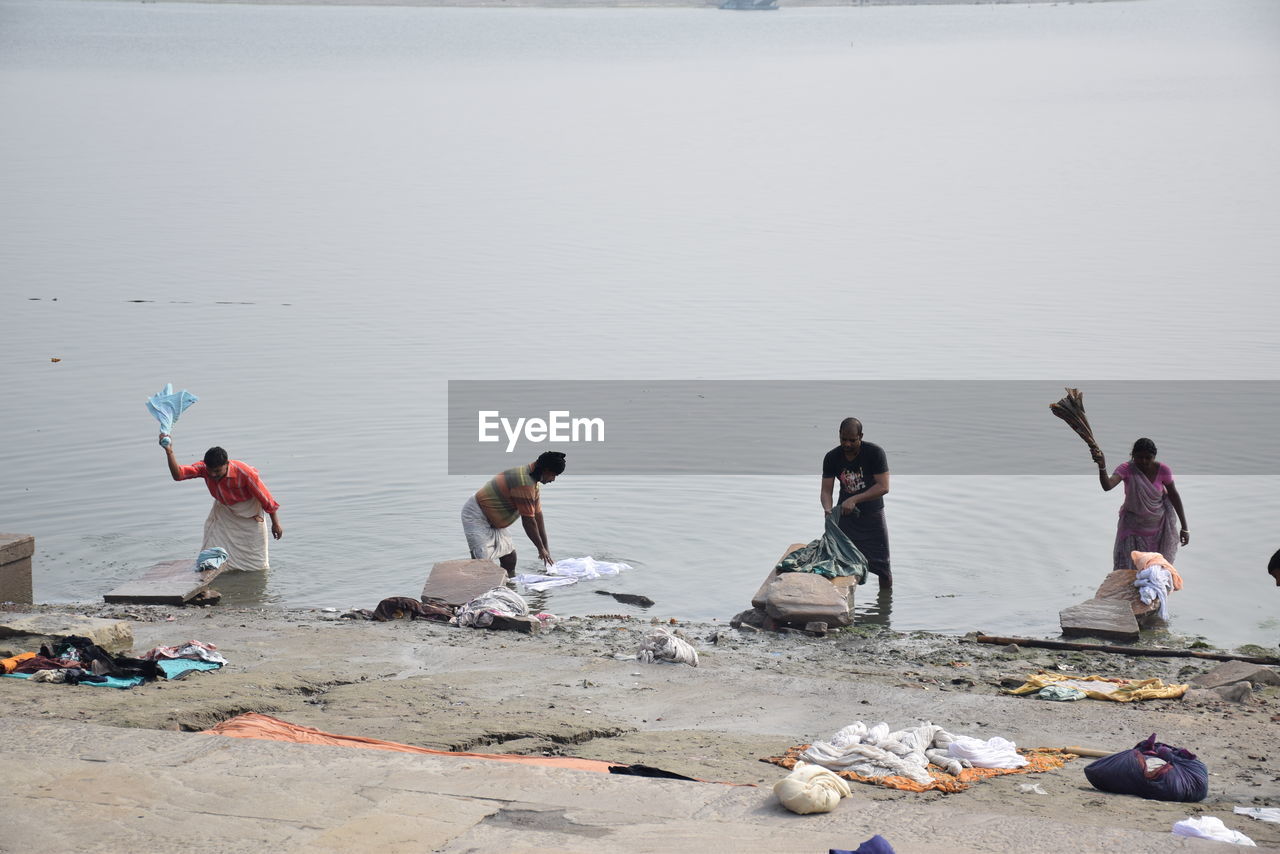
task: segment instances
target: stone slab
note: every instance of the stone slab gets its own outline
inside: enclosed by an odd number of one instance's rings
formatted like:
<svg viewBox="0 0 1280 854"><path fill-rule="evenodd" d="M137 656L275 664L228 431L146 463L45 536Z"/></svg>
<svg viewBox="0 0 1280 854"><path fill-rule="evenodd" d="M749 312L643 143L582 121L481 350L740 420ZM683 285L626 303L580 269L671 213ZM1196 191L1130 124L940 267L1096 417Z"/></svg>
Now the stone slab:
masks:
<svg viewBox="0 0 1280 854"><path fill-rule="evenodd" d="M1201 688L1210 689L1245 681L1258 685L1280 685L1280 674L1273 668L1240 661L1229 661L1218 665L1206 672L1198 675L1190 680L1191 685Z"/></svg>
<svg viewBox="0 0 1280 854"><path fill-rule="evenodd" d="M34 553L34 539L32 535L22 534L0 533L0 566L19 560L32 557Z"/></svg>
<svg viewBox="0 0 1280 854"><path fill-rule="evenodd" d="M776 564L796 550L807 545L803 543L794 543L789 546L775 563L774 568L770 569L766 577L752 599L752 606L761 610L764 610L766 606L768 593L768 588L778 576L775 570Z"/></svg>
<svg viewBox="0 0 1280 854"><path fill-rule="evenodd" d="M439 601L451 606L458 607L493 588L503 586L507 576L501 566L493 561L473 559L443 561L434 564L421 594L422 602Z"/></svg>
<svg viewBox="0 0 1280 854"><path fill-rule="evenodd" d="M828 579L814 574L790 572L782 574L769 586L765 612L768 616L781 622L804 624L811 622L824 622L831 626L849 626L852 620L847 596L835 587Z"/></svg>
<svg viewBox="0 0 1280 854"><path fill-rule="evenodd" d="M14 648L15 652L34 651L46 640L74 635L85 637L109 652L118 653L132 650L134 640L131 627L128 622L76 615L0 613L0 647Z"/></svg>
<svg viewBox="0 0 1280 854"><path fill-rule="evenodd" d="M32 560L28 557L9 562L0 566L0 602L9 602L23 604L33 604Z"/></svg>
<svg viewBox="0 0 1280 854"><path fill-rule="evenodd" d="M159 562L148 569L141 577L121 585L104 595L104 600L109 603L182 605L202 593L224 570L220 568L196 572L194 559Z"/></svg>
<svg viewBox="0 0 1280 854"><path fill-rule="evenodd" d="M33 601L32 570L32 557L34 553L34 539L32 535L0 533L0 602L11 602L30 605Z"/></svg>
<svg viewBox="0 0 1280 854"><path fill-rule="evenodd" d="M1064 636L1086 636L1131 642L1139 638L1139 627L1129 603L1123 599L1105 598L1095 598L1060 611L1060 625Z"/></svg>
<svg viewBox="0 0 1280 854"><path fill-rule="evenodd" d="M542 630L542 622L535 617L524 617L499 615L495 614L492 622L488 628L499 631L510 631L527 634L535 634Z"/></svg>
<svg viewBox="0 0 1280 854"><path fill-rule="evenodd" d="M1158 602L1148 603L1142 602L1137 590L1133 583L1137 575L1137 570L1114 570L1106 576L1094 595L1096 599L1111 599L1123 601L1129 604L1132 613L1138 618L1158 612L1159 608Z"/></svg>

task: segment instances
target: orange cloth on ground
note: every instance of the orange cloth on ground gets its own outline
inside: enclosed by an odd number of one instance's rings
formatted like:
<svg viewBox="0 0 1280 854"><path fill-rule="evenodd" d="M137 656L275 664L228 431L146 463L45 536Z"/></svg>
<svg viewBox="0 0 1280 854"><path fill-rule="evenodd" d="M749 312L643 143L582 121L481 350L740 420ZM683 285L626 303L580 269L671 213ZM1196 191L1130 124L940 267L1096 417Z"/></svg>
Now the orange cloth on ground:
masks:
<svg viewBox="0 0 1280 854"><path fill-rule="evenodd" d="M1149 567L1154 564L1161 566L1169 571L1172 577L1174 591L1183 589L1183 581L1180 575L1173 565L1161 554L1157 552L1151 552L1131 551L1131 559L1136 571L1140 571Z"/></svg>
<svg viewBox="0 0 1280 854"><path fill-rule="evenodd" d="M36 657L37 653L33 652L24 652L10 658L0 659L0 673L7 674L12 673L21 662Z"/></svg>
<svg viewBox="0 0 1280 854"><path fill-rule="evenodd" d="M913 792L934 791L953 793L963 791L974 783L995 776L1049 771L1061 767L1069 760L1076 758L1076 754L1055 748L1038 748L1026 750L1020 748L1017 753L1027 759L1029 764L1019 768L1006 769L984 768L966 768L958 775L951 775L932 765L927 768L927 772L934 780L929 784L922 784L906 777L890 775L881 777L867 777L848 771L833 771L838 776L845 779ZM804 744L790 747L783 756L764 757L761 761L789 769L794 768L800 754L811 745Z"/></svg>
<svg viewBox="0 0 1280 854"><path fill-rule="evenodd" d="M364 737L333 734L287 722L257 713L245 713L222 722L202 733L242 738L373 749L407 753L474 758L608 773L608 769L623 763L568 757L552 757L443 751Z"/></svg>

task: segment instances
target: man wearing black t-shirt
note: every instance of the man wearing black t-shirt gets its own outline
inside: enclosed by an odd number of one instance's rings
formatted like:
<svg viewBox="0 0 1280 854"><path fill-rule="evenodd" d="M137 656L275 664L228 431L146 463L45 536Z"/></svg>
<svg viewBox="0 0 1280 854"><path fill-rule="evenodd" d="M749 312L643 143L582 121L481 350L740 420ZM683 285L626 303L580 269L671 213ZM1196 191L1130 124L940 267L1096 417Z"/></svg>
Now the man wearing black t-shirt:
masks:
<svg viewBox="0 0 1280 854"><path fill-rule="evenodd" d="M880 446L863 440L862 422L852 417L841 422L839 430L840 445L824 456L821 489L821 503L826 514L833 511L832 490L837 480L840 486L838 504L841 528L868 560L868 570L877 575L881 589L892 588L889 547L883 497L889 490L889 474L885 452Z"/></svg>

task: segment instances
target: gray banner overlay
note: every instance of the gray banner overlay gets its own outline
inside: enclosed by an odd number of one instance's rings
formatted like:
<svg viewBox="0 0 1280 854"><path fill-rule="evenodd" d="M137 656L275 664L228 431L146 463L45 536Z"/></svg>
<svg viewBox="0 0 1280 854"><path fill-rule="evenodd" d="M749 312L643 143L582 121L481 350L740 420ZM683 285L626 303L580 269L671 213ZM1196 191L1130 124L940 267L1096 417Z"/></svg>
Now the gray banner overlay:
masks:
<svg viewBox="0 0 1280 854"><path fill-rule="evenodd" d="M1273 475L1280 472L1280 381L727 381L450 381L448 391L449 475L486 476L533 460L545 450L564 451L572 475L820 475L822 455L837 445L840 420L851 415L864 422L864 438L885 448L891 473L941 475L1091 475L1097 471L1083 440L1049 410L1069 386L1082 389L1087 416L1111 469L1127 460L1135 438L1150 437L1176 475Z"/></svg>

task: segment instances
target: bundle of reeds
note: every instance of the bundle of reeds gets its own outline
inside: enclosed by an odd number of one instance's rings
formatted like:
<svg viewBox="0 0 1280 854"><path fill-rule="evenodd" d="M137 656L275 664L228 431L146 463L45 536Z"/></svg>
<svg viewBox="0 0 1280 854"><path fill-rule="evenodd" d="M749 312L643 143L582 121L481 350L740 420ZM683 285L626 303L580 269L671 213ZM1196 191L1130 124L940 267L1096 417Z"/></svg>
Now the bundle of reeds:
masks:
<svg viewBox="0 0 1280 854"><path fill-rule="evenodd" d="M1092 452L1100 453L1099 447L1095 439L1084 409L1082 393L1078 389L1072 388L1066 388L1067 395L1057 402L1049 404L1053 414L1065 421L1087 444Z"/></svg>

